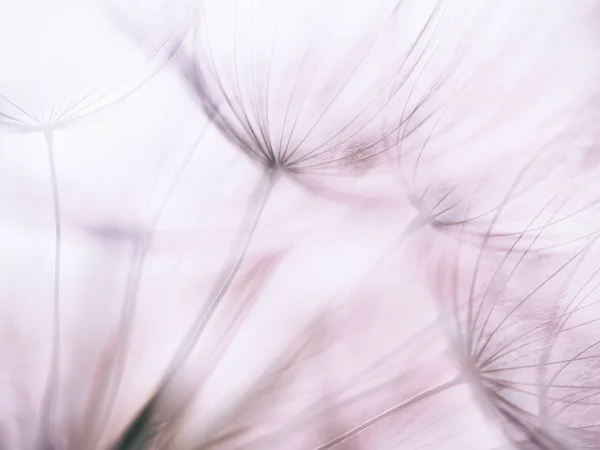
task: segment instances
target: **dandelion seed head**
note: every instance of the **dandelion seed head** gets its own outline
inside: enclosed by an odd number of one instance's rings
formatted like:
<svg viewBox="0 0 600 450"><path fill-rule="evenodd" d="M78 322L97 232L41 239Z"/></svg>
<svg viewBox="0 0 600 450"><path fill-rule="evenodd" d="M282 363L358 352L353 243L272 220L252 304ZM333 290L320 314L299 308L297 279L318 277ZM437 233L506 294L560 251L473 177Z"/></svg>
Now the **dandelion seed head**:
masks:
<svg viewBox="0 0 600 450"><path fill-rule="evenodd" d="M398 449L575 448L597 444L597 224L594 112L598 68L588 3L553 0L545 5L435 0L429 2L257 1L47 3L4 6L6 70L0 76L1 165L0 266L2 356L6 370L0 370L0 448L100 448L310 449L349 448Z"/></svg>

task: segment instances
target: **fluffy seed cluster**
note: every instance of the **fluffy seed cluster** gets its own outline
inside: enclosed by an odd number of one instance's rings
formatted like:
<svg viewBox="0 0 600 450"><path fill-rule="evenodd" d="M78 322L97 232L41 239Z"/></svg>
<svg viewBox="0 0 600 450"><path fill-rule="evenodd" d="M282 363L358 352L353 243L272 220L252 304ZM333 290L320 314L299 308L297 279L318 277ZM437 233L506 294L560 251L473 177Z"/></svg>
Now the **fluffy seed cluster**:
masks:
<svg viewBox="0 0 600 450"><path fill-rule="evenodd" d="M600 53L597 48L600 1L340 0L22 0L0 3L0 446L12 450L196 449L211 450L441 449L445 450L572 449L600 448L600 234L599 133Z"/></svg>

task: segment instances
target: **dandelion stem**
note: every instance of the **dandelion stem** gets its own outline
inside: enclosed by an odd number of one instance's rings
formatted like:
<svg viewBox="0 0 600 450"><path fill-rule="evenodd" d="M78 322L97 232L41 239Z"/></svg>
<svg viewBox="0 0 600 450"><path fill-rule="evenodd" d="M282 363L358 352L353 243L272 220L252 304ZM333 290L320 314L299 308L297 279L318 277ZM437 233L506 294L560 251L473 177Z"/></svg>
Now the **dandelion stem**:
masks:
<svg viewBox="0 0 600 450"><path fill-rule="evenodd" d="M133 321L137 306L137 299L142 278L144 273L147 255L155 235L156 229L168 204L190 164L205 133L208 128L204 127L194 143L186 153L178 167L165 193L150 220L148 229L136 244L134 254L132 259L118 333L118 340L119 344L115 352L114 362L108 370L108 379L105 386L103 399L99 404L95 413L92 413L90 429L85 435L92 440L96 436L94 429L102 437L116 399L118 395L128 354L130 337L132 333ZM93 415L103 413L103 417L97 423L93 424L97 416Z"/></svg>
<svg viewBox="0 0 600 450"><path fill-rule="evenodd" d="M372 418L323 445L314 450L327 450L335 447L345 442L382 420L410 406L454 387L463 382L459 376L449 381L444 382L419 393L379 414Z"/></svg>
<svg viewBox="0 0 600 450"><path fill-rule="evenodd" d="M254 236L261 217L267 205L271 193L279 175L277 168L270 168L267 173L267 177L256 205L251 205L244 217L242 229L247 225L249 230L244 236L243 232L238 235L240 242L236 242L232 247L232 258L228 264L221 282L217 286L215 290L209 295L209 300L196 319L184 337L162 378L161 387L166 386L174 377L192 352L211 319L219 307L238 273L244 261L251 242Z"/></svg>
<svg viewBox="0 0 600 450"><path fill-rule="evenodd" d="M41 428L39 439L41 445L37 448L47 448L50 444L53 437L52 432L57 396L60 367L60 288L61 264L61 236L60 203L53 142L53 130L49 129L44 132L44 136L47 148L52 192L55 240L54 247L53 305L53 320L50 368L42 406Z"/></svg>

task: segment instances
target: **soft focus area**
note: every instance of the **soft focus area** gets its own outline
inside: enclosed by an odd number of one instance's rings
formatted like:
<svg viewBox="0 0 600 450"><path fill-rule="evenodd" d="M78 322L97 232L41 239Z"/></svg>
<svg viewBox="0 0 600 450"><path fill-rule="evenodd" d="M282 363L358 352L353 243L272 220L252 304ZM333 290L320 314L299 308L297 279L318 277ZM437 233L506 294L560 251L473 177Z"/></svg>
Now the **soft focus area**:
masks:
<svg viewBox="0 0 600 450"><path fill-rule="evenodd" d="M0 450L551 450L600 449L600 63L600 0L0 0Z"/></svg>

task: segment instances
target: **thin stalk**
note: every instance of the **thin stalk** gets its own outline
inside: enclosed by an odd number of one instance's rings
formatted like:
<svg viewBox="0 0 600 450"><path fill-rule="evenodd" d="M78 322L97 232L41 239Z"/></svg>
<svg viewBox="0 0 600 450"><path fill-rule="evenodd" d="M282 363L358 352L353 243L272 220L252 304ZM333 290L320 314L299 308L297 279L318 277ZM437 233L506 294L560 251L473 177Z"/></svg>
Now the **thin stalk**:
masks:
<svg viewBox="0 0 600 450"><path fill-rule="evenodd" d="M120 388L122 376L124 371L129 349L129 343L133 326L133 320L137 307L137 303L140 286L144 273L148 253L153 240L159 222L169 202L190 164L199 144L203 138L207 128L204 128L190 149L184 156L174 175L166 192L150 220L148 229L136 243L129 271L128 279L118 332L118 339L119 345L115 352L114 362L108 369L108 377L103 397L96 410L88 421L86 432L82 434L90 443L96 435L102 437ZM95 423L96 419L104 412L102 419Z"/></svg>
<svg viewBox="0 0 600 450"><path fill-rule="evenodd" d="M387 262L410 242L411 238L423 228L431 222L428 217L419 213L394 240L391 246L378 259L361 278L358 282L352 285L350 289L346 290L340 295L336 297L336 299L349 297L357 292L357 290L377 273Z"/></svg>
<svg viewBox="0 0 600 450"><path fill-rule="evenodd" d="M456 377L449 381L441 383L433 387L419 393L377 415L325 444L318 447L314 450L327 450L335 447L345 442L384 419L406 408L452 388L463 382L462 377Z"/></svg>
<svg viewBox="0 0 600 450"><path fill-rule="evenodd" d="M222 278L210 294L206 303L187 332L176 350L175 354L168 365L155 391L158 396L175 376L192 352L207 326L220 305L237 275L244 261L250 245L274 187L279 177L278 167L269 167L267 173L267 179L263 184L257 202L251 202L250 206L244 215L242 222L242 230L247 227L248 233L240 232L232 245L230 258L224 269Z"/></svg>
<svg viewBox="0 0 600 450"><path fill-rule="evenodd" d="M186 334L163 376L161 386L165 386L176 374L190 354L226 295L244 261L254 235L278 177L277 168L270 168L256 207L251 206L245 215L242 226L249 225L247 235L239 234L240 242L234 243L232 250L232 257L226 267L222 281L217 286L209 296L209 301L198 316Z"/></svg>
<svg viewBox="0 0 600 450"><path fill-rule="evenodd" d="M60 330L61 326L60 319L60 288L61 266L61 239L62 233L60 215L60 201L54 151L53 129L43 131L47 149L52 195L55 239L54 244L53 303L53 321L50 368L41 409L42 413L40 433L38 437L38 448L47 448L52 446L56 404L59 388L58 384L60 372Z"/></svg>

